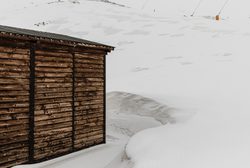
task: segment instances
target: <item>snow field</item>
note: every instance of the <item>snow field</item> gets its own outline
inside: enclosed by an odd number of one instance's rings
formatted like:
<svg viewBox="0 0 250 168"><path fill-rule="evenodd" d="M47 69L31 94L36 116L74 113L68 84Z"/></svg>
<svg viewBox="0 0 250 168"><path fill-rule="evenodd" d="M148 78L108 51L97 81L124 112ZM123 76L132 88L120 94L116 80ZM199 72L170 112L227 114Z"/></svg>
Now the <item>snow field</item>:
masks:
<svg viewBox="0 0 250 168"><path fill-rule="evenodd" d="M109 108L107 114L107 145L95 147L71 158L45 163L51 167L82 167L84 162L87 167L96 168L108 167L135 168L198 168L233 167L248 168L250 165L249 161L250 135L248 134L250 126L249 117L250 82L249 49L248 45L250 41L248 2L244 1L229 1L221 16L224 20L217 21L210 19L218 13L219 8L215 8L214 4L223 5L225 1L203 1L194 18L189 16L199 1L192 0L184 2L183 0L171 1L149 1L144 10L140 10L145 1L139 0L135 2L130 0L112 0L117 3L127 5L124 7L102 2L79 0L80 4L74 4L67 1L58 3L54 1L36 1L28 0L20 2L16 0L6 1L0 8L0 24L65 34L114 46L117 48L107 56L107 87ZM150 114L159 107L165 107L171 116L163 119L168 124L164 125L157 121L161 117ZM92 156L100 156L100 162L93 161ZM128 139L129 141L124 154L123 149ZM140 104L140 100L146 100L145 103ZM214 8L214 12L209 11ZM154 127L146 130L142 129Z"/></svg>

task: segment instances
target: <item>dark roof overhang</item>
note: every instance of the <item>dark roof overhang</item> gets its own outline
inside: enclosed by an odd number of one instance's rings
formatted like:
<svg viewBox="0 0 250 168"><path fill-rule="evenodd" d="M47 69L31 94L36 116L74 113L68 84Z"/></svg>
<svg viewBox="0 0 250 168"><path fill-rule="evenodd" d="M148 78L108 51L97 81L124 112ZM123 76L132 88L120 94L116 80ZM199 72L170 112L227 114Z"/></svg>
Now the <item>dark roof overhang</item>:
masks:
<svg viewBox="0 0 250 168"><path fill-rule="evenodd" d="M31 41L38 41L50 43L54 43L59 44L72 46L77 47L84 47L101 49L108 50L114 50L114 47L86 40L69 36L65 35L58 34L45 32L32 30L25 29L13 27L5 26L0 25L0 37L4 37L11 38L26 40Z"/></svg>

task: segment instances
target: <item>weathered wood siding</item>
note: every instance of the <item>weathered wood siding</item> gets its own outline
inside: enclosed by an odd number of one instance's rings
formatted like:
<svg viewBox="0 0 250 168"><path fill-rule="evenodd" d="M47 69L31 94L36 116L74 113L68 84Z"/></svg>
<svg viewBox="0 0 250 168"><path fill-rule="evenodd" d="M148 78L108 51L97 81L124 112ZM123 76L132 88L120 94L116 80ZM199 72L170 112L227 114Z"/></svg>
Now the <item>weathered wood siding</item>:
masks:
<svg viewBox="0 0 250 168"><path fill-rule="evenodd" d="M93 50L92 53L75 53L75 67L74 82L75 90L74 88L75 106L75 112L74 123L75 127L74 138L74 145L76 149L79 149L103 142L104 142L104 80L104 56L107 54L103 52L95 53Z"/></svg>
<svg viewBox="0 0 250 168"><path fill-rule="evenodd" d="M53 52L35 50L35 95L34 128L34 159L36 160L40 159L72 150L72 129L73 91L73 57L72 53L62 52Z"/></svg>
<svg viewBox="0 0 250 168"><path fill-rule="evenodd" d="M29 66L30 62L30 49L14 49L10 47L4 47L0 46L0 167L9 167L14 165L23 163L28 161L29 151L29 95L30 85L29 87L30 70Z"/></svg>
<svg viewBox="0 0 250 168"><path fill-rule="evenodd" d="M35 48L34 107L34 142L29 141L30 97L30 46L25 49L18 49L10 47L0 47L0 167L7 167L27 162L34 162L53 158L63 154L75 151L105 142L105 116L104 112L105 94L105 59L106 51L91 49L81 51L69 51L60 49L51 50L51 48L46 50ZM33 157L34 161L29 161L30 144L34 145Z"/></svg>

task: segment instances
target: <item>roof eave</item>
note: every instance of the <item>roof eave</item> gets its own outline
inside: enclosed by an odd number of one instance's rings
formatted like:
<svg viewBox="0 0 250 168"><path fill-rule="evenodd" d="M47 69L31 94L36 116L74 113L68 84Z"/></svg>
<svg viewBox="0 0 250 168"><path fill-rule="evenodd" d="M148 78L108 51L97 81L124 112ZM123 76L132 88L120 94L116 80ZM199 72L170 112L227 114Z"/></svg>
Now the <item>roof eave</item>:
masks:
<svg viewBox="0 0 250 168"><path fill-rule="evenodd" d="M112 50L114 50L114 47L110 46L102 45L97 45L87 44L71 41L66 41L55 39L50 38L50 39L42 37L31 36L27 35L16 34L5 32L0 32L0 37L9 38L17 39L21 40L32 41L38 41L48 43L52 43L57 44L70 46L75 47L83 47L99 49L111 51Z"/></svg>

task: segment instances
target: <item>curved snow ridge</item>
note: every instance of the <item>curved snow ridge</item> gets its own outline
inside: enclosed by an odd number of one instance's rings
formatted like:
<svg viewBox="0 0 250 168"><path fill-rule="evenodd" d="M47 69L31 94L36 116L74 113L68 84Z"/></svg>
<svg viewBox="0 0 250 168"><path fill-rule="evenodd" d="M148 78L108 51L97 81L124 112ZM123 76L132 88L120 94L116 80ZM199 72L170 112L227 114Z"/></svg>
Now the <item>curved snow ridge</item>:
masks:
<svg viewBox="0 0 250 168"><path fill-rule="evenodd" d="M107 93L107 111L110 110L115 110L115 113L119 114L134 115L150 117L154 118L155 120L160 122L163 124L171 123L172 124L176 123L175 119L172 115L176 113L178 109L171 108L168 106L160 103L152 99L148 98L135 94L117 91L113 91L115 92L111 92Z"/></svg>

